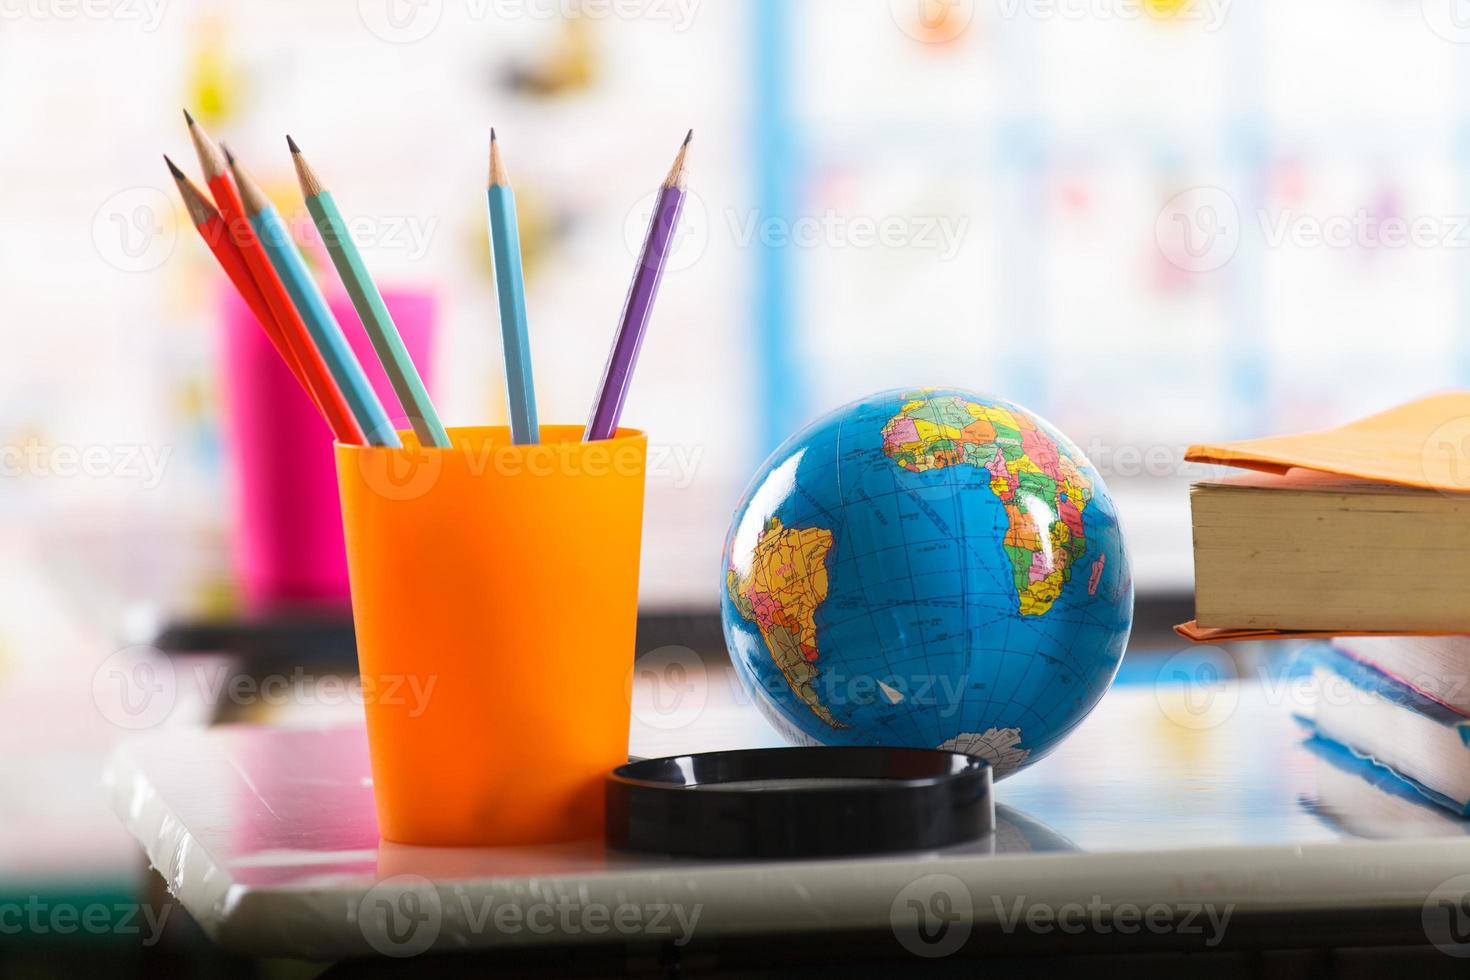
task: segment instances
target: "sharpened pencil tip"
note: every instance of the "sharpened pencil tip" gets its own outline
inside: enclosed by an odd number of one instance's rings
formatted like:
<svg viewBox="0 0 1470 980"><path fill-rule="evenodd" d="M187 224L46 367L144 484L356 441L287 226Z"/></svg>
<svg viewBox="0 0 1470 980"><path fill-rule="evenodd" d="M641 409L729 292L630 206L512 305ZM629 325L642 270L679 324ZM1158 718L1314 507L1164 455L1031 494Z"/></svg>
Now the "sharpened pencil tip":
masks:
<svg viewBox="0 0 1470 980"><path fill-rule="evenodd" d="M228 145L221 143L220 147L228 165L234 168L236 160Z"/></svg>
<svg viewBox="0 0 1470 980"><path fill-rule="evenodd" d="M195 125L195 121L187 108L182 110L188 126L192 127Z"/></svg>
<svg viewBox="0 0 1470 980"><path fill-rule="evenodd" d="M289 134L287 134L286 138L290 152L294 154L300 154L300 148Z"/></svg>
<svg viewBox="0 0 1470 980"><path fill-rule="evenodd" d="M502 159L495 129L492 126L489 150L489 175L488 182L489 186L509 186L509 179Z"/></svg>
<svg viewBox="0 0 1470 980"><path fill-rule="evenodd" d="M166 153L163 157L168 168L172 176L177 180L183 180L185 177L184 173L174 163Z"/></svg>
<svg viewBox="0 0 1470 980"><path fill-rule="evenodd" d="M212 181L227 172L228 168L222 157L218 147L194 118L190 117L189 134L206 181Z"/></svg>
<svg viewBox="0 0 1470 980"><path fill-rule="evenodd" d="M291 148L292 160L303 195L309 199L324 192L321 182L305 159L299 148L289 136L287 138Z"/></svg>
<svg viewBox="0 0 1470 980"><path fill-rule="evenodd" d="M670 188L683 188L684 184L686 168L686 161L693 132L690 128L676 155L668 173L663 182L662 186Z"/></svg>

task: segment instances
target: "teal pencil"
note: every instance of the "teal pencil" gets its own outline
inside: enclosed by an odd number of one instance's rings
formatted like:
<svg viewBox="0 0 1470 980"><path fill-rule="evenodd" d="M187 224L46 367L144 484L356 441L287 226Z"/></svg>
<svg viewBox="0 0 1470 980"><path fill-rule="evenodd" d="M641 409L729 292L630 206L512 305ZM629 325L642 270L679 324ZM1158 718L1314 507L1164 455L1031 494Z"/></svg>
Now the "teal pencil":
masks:
<svg viewBox="0 0 1470 980"><path fill-rule="evenodd" d="M307 207L322 237L332 261L420 443L425 446L450 447L450 441L397 328L349 233L331 192L325 189L289 134L287 140Z"/></svg>
<svg viewBox="0 0 1470 980"><path fill-rule="evenodd" d="M491 129L490 168L488 189L489 235L493 256L500 312L503 353L506 369L512 439L515 444L535 444L539 436L527 325L523 276L515 198L502 162L494 129Z"/></svg>
<svg viewBox="0 0 1470 980"><path fill-rule="evenodd" d="M402 444L393 425L360 365L280 215L258 186L226 150L227 159L245 208L247 218L262 244L273 267L283 282L323 359L370 445L398 447Z"/></svg>

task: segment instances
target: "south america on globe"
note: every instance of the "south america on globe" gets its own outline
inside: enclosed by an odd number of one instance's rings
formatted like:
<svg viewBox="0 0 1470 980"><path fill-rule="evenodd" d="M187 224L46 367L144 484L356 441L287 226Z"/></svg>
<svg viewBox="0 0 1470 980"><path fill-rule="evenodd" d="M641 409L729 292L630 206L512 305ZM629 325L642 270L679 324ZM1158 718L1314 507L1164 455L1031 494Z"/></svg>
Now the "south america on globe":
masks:
<svg viewBox="0 0 1470 980"><path fill-rule="evenodd" d="M1081 722L1109 686L1121 661L1132 620L1133 586L1115 509L1101 477L1078 449L1043 419L1010 402L959 389L926 388L880 392L821 417L783 443L762 467L736 509L723 554L722 617L729 652L743 683L762 712L789 740L803 744L874 744L952 749L984 757L1000 778L1039 760Z"/></svg>

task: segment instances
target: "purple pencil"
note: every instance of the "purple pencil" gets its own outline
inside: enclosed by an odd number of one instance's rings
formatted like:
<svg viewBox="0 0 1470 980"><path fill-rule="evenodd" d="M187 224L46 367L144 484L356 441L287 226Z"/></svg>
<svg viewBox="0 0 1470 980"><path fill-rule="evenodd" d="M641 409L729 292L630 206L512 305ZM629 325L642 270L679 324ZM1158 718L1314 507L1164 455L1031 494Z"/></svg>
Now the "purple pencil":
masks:
<svg viewBox="0 0 1470 980"><path fill-rule="evenodd" d="M584 442L610 438L616 431L623 406L685 197L686 158L692 134L690 129L668 174L661 186L643 246L625 302L618 331L584 435Z"/></svg>

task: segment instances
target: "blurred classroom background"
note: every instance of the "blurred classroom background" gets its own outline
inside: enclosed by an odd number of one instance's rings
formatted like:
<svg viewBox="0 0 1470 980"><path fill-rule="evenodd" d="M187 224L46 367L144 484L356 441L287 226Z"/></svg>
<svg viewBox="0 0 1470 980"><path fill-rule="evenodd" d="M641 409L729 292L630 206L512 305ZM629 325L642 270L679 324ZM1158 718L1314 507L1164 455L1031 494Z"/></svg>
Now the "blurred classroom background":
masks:
<svg viewBox="0 0 1470 980"><path fill-rule="evenodd" d="M29 0L0 15L0 120L8 149L0 189L7 356L0 358L0 444L9 447L0 513L27 522L207 535L229 517L218 364L220 275L184 220L158 153L193 163L177 110L187 104L246 159L284 207L305 224L283 137L291 130L342 200L376 275L388 283L430 287L440 301L436 396L450 424L503 420L505 410L482 192L487 127L498 126L522 204L538 392L546 420L584 420L657 181L686 126L698 132L692 200L625 418L652 431L655 449L643 596L649 608L709 608L718 588L717 552L732 503L760 459L799 424L866 391L919 384L953 384L995 393L1035 409L1068 433L1108 478L1124 514L1140 590L1188 591L1189 564L1180 451L1188 442L1320 425L1466 380L1470 365L1466 278L1465 48L1417 2L1302 2L1281 10L1228 0L860 0L814 4L588 0L581 15L574 0L386 0L228 3L175 0L99 0L105 18L62 0ZM68 480L59 448L95 452L96 467Z"/></svg>
<svg viewBox="0 0 1470 980"><path fill-rule="evenodd" d="M229 612L230 457L221 432L219 273L178 206L159 153L196 169L178 109L187 106L240 154L289 214L303 213L284 142L289 130L334 190L379 281L431 289L439 302L433 393L448 425L504 421L505 403L483 193L488 128L496 125L519 196L537 386L543 422L584 422L656 186L687 127L696 129L690 199L624 420L652 433L641 603L648 615L714 616L728 513L763 456L804 421L872 390L925 384L966 386L1026 404L1065 431L1102 471L1119 504L1143 609L1190 593L1186 444L1336 423L1430 390L1470 385L1470 24L1445 0L948 0L250 0L18 0L0 5L0 238L0 722L11 750L0 779L0 839L0 874L15 880L73 872L91 888L131 887L138 861L95 784L105 746L128 732L98 707L98 665L179 609Z"/></svg>

